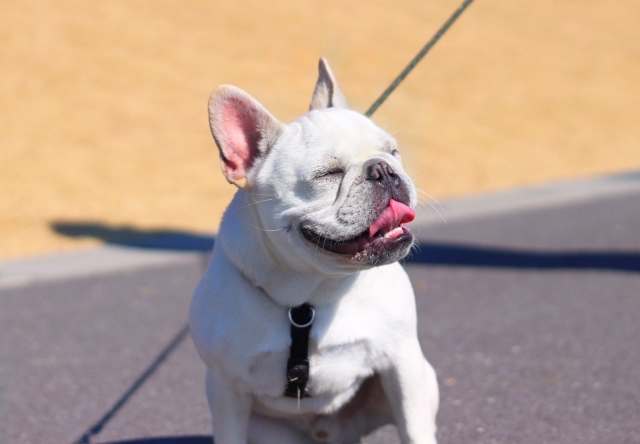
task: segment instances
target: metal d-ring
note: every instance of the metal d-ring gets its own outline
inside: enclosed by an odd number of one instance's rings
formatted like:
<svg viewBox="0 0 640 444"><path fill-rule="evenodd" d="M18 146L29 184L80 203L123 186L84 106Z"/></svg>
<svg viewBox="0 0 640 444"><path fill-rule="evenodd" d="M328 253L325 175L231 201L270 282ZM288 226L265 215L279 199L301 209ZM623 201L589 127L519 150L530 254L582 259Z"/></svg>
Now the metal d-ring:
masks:
<svg viewBox="0 0 640 444"><path fill-rule="evenodd" d="M308 308L311 310L311 319L305 324L298 324L293 320L292 313L292 309L294 308L290 308L288 312L288 315L290 322L294 327L299 328L305 328L311 325L313 322L315 318L315 310L311 307Z"/></svg>

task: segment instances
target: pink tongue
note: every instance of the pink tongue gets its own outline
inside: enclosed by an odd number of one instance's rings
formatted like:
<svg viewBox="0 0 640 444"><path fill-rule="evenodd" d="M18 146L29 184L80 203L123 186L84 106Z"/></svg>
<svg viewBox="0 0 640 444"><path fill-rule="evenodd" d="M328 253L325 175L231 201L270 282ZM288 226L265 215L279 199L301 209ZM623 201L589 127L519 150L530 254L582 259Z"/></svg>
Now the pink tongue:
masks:
<svg viewBox="0 0 640 444"><path fill-rule="evenodd" d="M372 224L369 229L369 236L372 237L379 231L384 230L384 232L388 232L399 226L403 223L411 222L415 217L415 211L411 208L404 204L390 199L389 205L377 219Z"/></svg>

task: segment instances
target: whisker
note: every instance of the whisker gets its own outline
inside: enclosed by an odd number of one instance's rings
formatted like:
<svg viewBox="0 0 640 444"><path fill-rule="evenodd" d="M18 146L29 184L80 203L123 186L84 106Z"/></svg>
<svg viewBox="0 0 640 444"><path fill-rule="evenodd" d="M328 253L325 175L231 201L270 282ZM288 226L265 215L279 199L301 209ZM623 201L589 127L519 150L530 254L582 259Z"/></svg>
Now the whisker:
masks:
<svg viewBox="0 0 640 444"><path fill-rule="evenodd" d="M427 210L433 222L434 220L435 222L435 218L430 208L427 204L427 203L422 201L418 201L418 204Z"/></svg>
<svg viewBox="0 0 640 444"><path fill-rule="evenodd" d="M270 199L266 199L258 201L252 202L252 203L247 205L247 206L261 203L267 202L275 199L271 198Z"/></svg>
<svg viewBox="0 0 640 444"><path fill-rule="evenodd" d="M441 205L439 201L429 194L424 191L420 189L416 188L417 191L425 195L429 199L426 199L423 201L433 208L440 217L441 218L443 222L447 223L447 221L444 215L442 214L446 212L442 205ZM442 213L431 201L431 200L435 202L439 206L442 211Z"/></svg>
<svg viewBox="0 0 640 444"><path fill-rule="evenodd" d="M273 200L274 200L273 198L271 199L267 199L250 203L239 208L237 209L239 210L250 206L255 205L266 202Z"/></svg>
<svg viewBox="0 0 640 444"><path fill-rule="evenodd" d="M318 262L317 261L317 256L319 247L319 243L320 239L319 237L316 243L316 248L314 256L314 261Z"/></svg>
<svg viewBox="0 0 640 444"><path fill-rule="evenodd" d="M284 229L286 228L284 227L279 228L277 229L266 229L259 227L254 226L250 224L248 224L252 227L258 230L268 232L275 232L280 231Z"/></svg>
<svg viewBox="0 0 640 444"><path fill-rule="evenodd" d="M423 194L436 203L437 203L440 208L444 211L444 208L438 200L439 199L437 199L428 193L421 189L420 188L416 188L417 191Z"/></svg>

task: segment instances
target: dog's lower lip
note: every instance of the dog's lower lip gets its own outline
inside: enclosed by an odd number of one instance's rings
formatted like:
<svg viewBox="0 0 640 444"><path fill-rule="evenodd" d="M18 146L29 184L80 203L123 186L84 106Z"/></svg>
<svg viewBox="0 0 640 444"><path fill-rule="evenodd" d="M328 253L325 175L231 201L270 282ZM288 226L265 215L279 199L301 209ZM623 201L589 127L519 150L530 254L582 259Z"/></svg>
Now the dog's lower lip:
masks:
<svg viewBox="0 0 640 444"><path fill-rule="evenodd" d="M356 237L345 241L338 241L329 239L314 232L308 228L302 228L302 234L306 239L324 250L334 253L345 255L354 255L363 251L374 248L382 248L389 247L412 240L413 236L409 229L402 223L398 228L402 228L402 233L393 237L386 237L381 233L377 233L370 237L368 230Z"/></svg>

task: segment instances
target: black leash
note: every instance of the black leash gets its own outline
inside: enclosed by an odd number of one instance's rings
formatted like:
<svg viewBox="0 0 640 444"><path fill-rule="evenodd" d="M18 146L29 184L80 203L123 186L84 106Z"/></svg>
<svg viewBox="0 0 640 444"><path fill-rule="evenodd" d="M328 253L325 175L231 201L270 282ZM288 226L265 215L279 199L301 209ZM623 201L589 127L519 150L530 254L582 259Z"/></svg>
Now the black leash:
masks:
<svg viewBox="0 0 640 444"><path fill-rule="evenodd" d="M310 305L306 303L289 309L289 318L291 325L290 335L292 340L289 357L287 363L287 383L284 396L300 399L308 397L307 386L309 375L309 369L308 346L310 330L316 313ZM465 0L462 4L441 27L391 84L371 106L364 114L369 118L397 87L415 67L469 5L474 0Z"/></svg>
<svg viewBox="0 0 640 444"><path fill-rule="evenodd" d="M306 303L289 309L289 318L291 325L291 337L292 341L287 366L287 383L284 396L300 399L308 397L307 386L309 375L309 369L308 346L310 330L316 313L310 305ZM442 26L390 85L365 113L367 117L371 116L421 60L470 4L474 0L465 0L462 4Z"/></svg>
<svg viewBox="0 0 640 444"><path fill-rule="evenodd" d="M370 117L397 87L404 79L422 59L456 20L472 2L474 0L465 0L462 4L442 26L405 68L391 84L371 106L364 114L365 116Z"/></svg>
<svg viewBox="0 0 640 444"><path fill-rule="evenodd" d="M290 354L287 364L287 384L284 395L288 397L297 398L298 400L309 396L306 387L309 377L309 368L308 347L310 330L315 317L315 310L307 303L296 307L290 308L288 313L291 326L290 333L292 341L290 349Z"/></svg>
<svg viewBox="0 0 640 444"><path fill-rule="evenodd" d="M289 317L291 324L291 334L292 342L287 367L287 385L285 391L285 396L299 399L309 396L306 387L309 375L308 343L311 326L316 313L308 303L289 310ZM92 436L98 434L110 420L128 401L133 395L160 366L185 338L189 332L189 328L187 324L127 391L101 419L84 433L76 443L80 444L89 443ZM371 116L421 60L462 13L473 0L465 0L463 3L443 25L400 74L365 113L367 117Z"/></svg>
<svg viewBox="0 0 640 444"><path fill-rule="evenodd" d="M96 423L87 430L74 444L90 444L91 437L100 433L104 427L111 419L128 401L135 393L160 366L168 357L182 342L188 335L190 331L187 323L182 328L174 338L130 387L116 402L108 412Z"/></svg>

